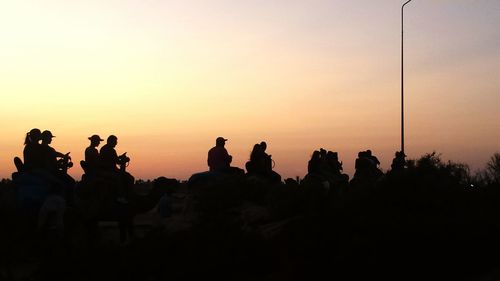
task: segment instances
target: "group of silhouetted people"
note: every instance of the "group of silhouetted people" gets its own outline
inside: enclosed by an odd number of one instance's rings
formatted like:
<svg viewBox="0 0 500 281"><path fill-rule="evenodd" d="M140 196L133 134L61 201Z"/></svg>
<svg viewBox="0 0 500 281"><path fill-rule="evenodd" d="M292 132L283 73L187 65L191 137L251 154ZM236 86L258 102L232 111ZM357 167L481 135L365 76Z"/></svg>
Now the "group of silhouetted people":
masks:
<svg viewBox="0 0 500 281"><path fill-rule="evenodd" d="M55 150L50 144L55 136L50 131L46 130L42 132L39 128L34 128L27 133L25 138L23 154L24 163L17 159L15 160L17 168L21 172L29 172L38 176L47 182L50 188L49 193L60 193L69 198L72 193L71 189L75 183L74 179L66 173L68 168L72 167L71 158L68 153L64 154Z"/></svg>
<svg viewBox="0 0 500 281"><path fill-rule="evenodd" d="M59 170L58 159L62 158L69 159L69 153L65 154L58 152L50 146L54 137L50 131L46 130L42 132L37 127L26 134L23 153L24 161L24 169L28 171L40 170L41 169L54 173Z"/></svg>
<svg viewBox="0 0 500 281"><path fill-rule="evenodd" d="M247 173L250 175L254 175L259 176L267 180L272 183L277 183L281 182L281 176L277 172L273 171L274 163L270 154L266 154L267 144L264 140L261 143L255 144L250 155L250 160L246 164Z"/></svg>
<svg viewBox="0 0 500 281"><path fill-rule="evenodd" d="M263 140L261 143L255 144L250 155L250 159L246 164L247 174L249 175L256 176L273 183L277 183L281 182L281 176L273 170L273 161L270 155L266 153L267 145ZM209 150L207 162L209 167L209 171L212 172L226 174L244 174L244 170L237 167L231 167L232 158L225 147L226 140L223 136L216 139L216 145Z"/></svg>
<svg viewBox="0 0 500 281"><path fill-rule="evenodd" d="M16 157L15 162L17 169L21 172L27 172L39 177L45 181L48 185L51 193L59 193L64 195L65 199L71 202L72 190L75 185L75 181L67 173L67 169L72 166L71 158L68 153L64 154L55 150L50 145L54 137L50 131L46 130L42 132L37 127L27 132L25 140L23 154L24 162ZM107 182L107 186L111 186L111 191L120 203L127 203L131 188L135 180L132 175L125 171L126 166L130 160L125 153L119 156L115 150L118 140L116 136L112 135L109 136L105 145L98 152L97 148L103 140L97 135L89 136L90 144L85 150L85 160L80 162L81 166L85 173L82 177L82 181L91 181L97 179Z"/></svg>
<svg viewBox="0 0 500 281"><path fill-rule="evenodd" d="M358 157L355 162L355 173L353 178L357 179L370 180L375 180L381 177L383 173L379 168L380 162L377 157L373 155L371 150L365 150L367 151L362 151L358 153Z"/></svg>
<svg viewBox="0 0 500 281"><path fill-rule="evenodd" d="M99 151L98 147L103 140L99 135L92 135L89 139L91 144L85 150L85 160L80 162L85 173L81 180L89 180L100 179L108 182L121 201L126 202L129 195L129 191L134 183L134 177L124 170L130 159L125 154L119 156L115 149L119 140L115 135L111 135L107 138L106 143ZM23 154L25 162L17 168L40 175L58 189L65 185L74 185L74 181L67 173L67 168L71 167L69 153L64 154L55 150L50 145L54 137L51 132L47 130L42 132L34 127L26 136ZM343 169L342 164L338 157L338 153L321 148L313 152L308 164L308 176L323 178L331 182L349 182L349 177L342 173ZM245 166L248 175L258 177L273 183L281 183L281 176L273 170L274 162L271 156L266 152L267 143L263 141L254 145L249 160ZM207 162L210 172L222 174L244 174L244 170L231 166L232 158L225 147L226 139L222 137L217 137L215 146L209 150ZM355 164L356 173L353 178L375 179L380 177L383 173L379 168L380 163L377 157L372 154L371 150L359 152ZM405 154L397 151L391 166L392 170L396 171L404 169L406 165Z"/></svg>
<svg viewBox="0 0 500 281"><path fill-rule="evenodd" d="M348 175L342 173L343 169L342 164L338 158L338 153L333 151L328 151L322 148L319 150L315 150L312 154L311 158L308 163L308 177L315 177L327 180L330 182L347 182L349 179Z"/></svg>
<svg viewBox="0 0 500 281"><path fill-rule="evenodd" d="M85 160L80 163L85 173L84 180L90 181L95 180L101 180L105 182L106 186L110 186L111 192L117 199L118 202L123 203L128 203L128 199L135 180L133 176L124 169L130 160L125 153L119 156L118 155L115 149L118 143L118 139L115 135L111 135L107 138L105 146L103 145L99 152L97 148L103 140L99 135L93 135L87 139L90 139L90 144L85 151Z"/></svg>
<svg viewBox="0 0 500 281"><path fill-rule="evenodd" d="M308 163L308 178L314 177L326 180L332 183L345 182L349 182L349 176L343 173L342 163L338 157L338 153L321 148L313 152L311 158ZM249 160L245 165L248 175L259 177L273 183L281 182L281 176L273 170L274 166L274 162L271 157L266 151L267 147L267 143L263 141L254 145ZM225 148L226 139L219 136L216 140L216 146L210 149L208 153L208 164L210 172L218 172L227 174L242 173L242 169L230 165L232 161L232 157ZM360 151L355 163L355 173L353 179L375 180L381 177L384 173L379 169L380 162L376 156L372 154L372 150ZM396 152L391 167L393 172L404 170L406 166L406 155L401 151Z"/></svg>

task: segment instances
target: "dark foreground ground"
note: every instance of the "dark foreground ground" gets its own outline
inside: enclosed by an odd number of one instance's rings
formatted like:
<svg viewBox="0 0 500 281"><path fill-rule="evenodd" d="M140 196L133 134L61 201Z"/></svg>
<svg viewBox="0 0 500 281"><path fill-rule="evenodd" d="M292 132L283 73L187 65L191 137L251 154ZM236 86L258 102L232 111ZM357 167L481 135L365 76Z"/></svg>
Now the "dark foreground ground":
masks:
<svg viewBox="0 0 500 281"><path fill-rule="evenodd" d="M135 218L137 238L126 243L120 243L118 230L115 222L100 222L100 239L95 241L89 240L83 227L73 231L64 238L44 237L37 233L29 233L2 227L0 280L181 280L204 279L227 280L369 280L377 278L396 280L500 280L500 186L494 182L477 186L452 166L438 162L421 162L399 175L388 175L378 181L327 186L317 182L268 185L254 179L232 179L221 183L188 187L182 184L173 195L173 215L162 219L156 208Z"/></svg>

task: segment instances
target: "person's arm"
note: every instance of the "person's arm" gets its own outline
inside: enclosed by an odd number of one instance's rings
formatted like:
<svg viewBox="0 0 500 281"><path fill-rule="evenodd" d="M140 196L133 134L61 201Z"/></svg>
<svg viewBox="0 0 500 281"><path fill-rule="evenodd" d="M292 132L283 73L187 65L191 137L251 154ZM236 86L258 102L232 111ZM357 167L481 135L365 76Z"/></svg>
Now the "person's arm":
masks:
<svg viewBox="0 0 500 281"><path fill-rule="evenodd" d="M117 165L119 164L118 157L116 150L113 149L112 159L113 165L114 163L114 168L116 168L116 164Z"/></svg>
<svg viewBox="0 0 500 281"><path fill-rule="evenodd" d="M66 156L67 155L60 152L54 150L54 153L56 157L58 157L62 158Z"/></svg>
<svg viewBox="0 0 500 281"><path fill-rule="evenodd" d="M232 156L228 154L227 148L226 150L225 147L223 151L224 155L224 159L226 159L226 162L228 166L232 161Z"/></svg>

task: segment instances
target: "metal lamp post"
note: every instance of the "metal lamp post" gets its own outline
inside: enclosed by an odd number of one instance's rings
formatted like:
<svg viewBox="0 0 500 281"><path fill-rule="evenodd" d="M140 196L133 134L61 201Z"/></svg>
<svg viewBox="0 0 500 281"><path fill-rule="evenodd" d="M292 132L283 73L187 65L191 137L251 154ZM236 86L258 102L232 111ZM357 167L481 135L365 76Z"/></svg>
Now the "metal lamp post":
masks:
<svg viewBox="0 0 500 281"><path fill-rule="evenodd" d="M404 51L403 47L404 43L404 8L408 3L412 1L413 0L408 0L402 5L401 12L401 152L404 153L404 55L403 57Z"/></svg>

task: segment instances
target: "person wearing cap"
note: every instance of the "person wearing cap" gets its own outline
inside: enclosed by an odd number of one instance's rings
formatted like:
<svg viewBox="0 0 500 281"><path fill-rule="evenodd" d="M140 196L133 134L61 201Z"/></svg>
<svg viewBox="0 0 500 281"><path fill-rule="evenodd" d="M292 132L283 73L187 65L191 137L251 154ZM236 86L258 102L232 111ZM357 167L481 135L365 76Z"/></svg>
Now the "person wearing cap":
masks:
<svg viewBox="0 0 500 281"><path fill-rule="evenodd" d="M57 151L49 145L52 143L52 138L56 137L54 136L53 136L51 132L47 130L46 130L42 132L41 137L42 142L41 143L41 151L43 162L44 163L43 168L44 168L51 172L56 172L58 171L57 162L57 158L60 158L67 157L67 155Z"/></svg>
<svg viewBox="0 0 500 281"><path fill-rule="evenodd" d="M59 170L57 158L69 158L69 153L65 154L57 151L50 146L54 137L50 131L46 130L41 133L41 154L45 164L41 175L51 184L51 188L50 192L62 195L65 199L69 205L73 205L73 198L74 194L73 192L73 188L75 184L75 180L68 174L64 171Z"/></svg>
<svg viewBox="0 0 500 281"><path fill-rule="evenodd" d="M213 171L224 172L230 169L230 164L232 161L232 156L228 154L228 152L224 146L227 139L219 136L216 140L216 146L210 149L208 153L208 157L207 162L209 167L209 171Z"/></svg>
<svg viewBox="0 0 500 281"><path fill-rule="evenodd" d="M87 139L91 140L90 141L90 145L85 150L85 160L83 165L85 166L84 171L85 169L85 173L91 175L95 175L99 168L100 163L99 162L99 152L97 148L102 140L99 135L93 135Z"/></svg>

